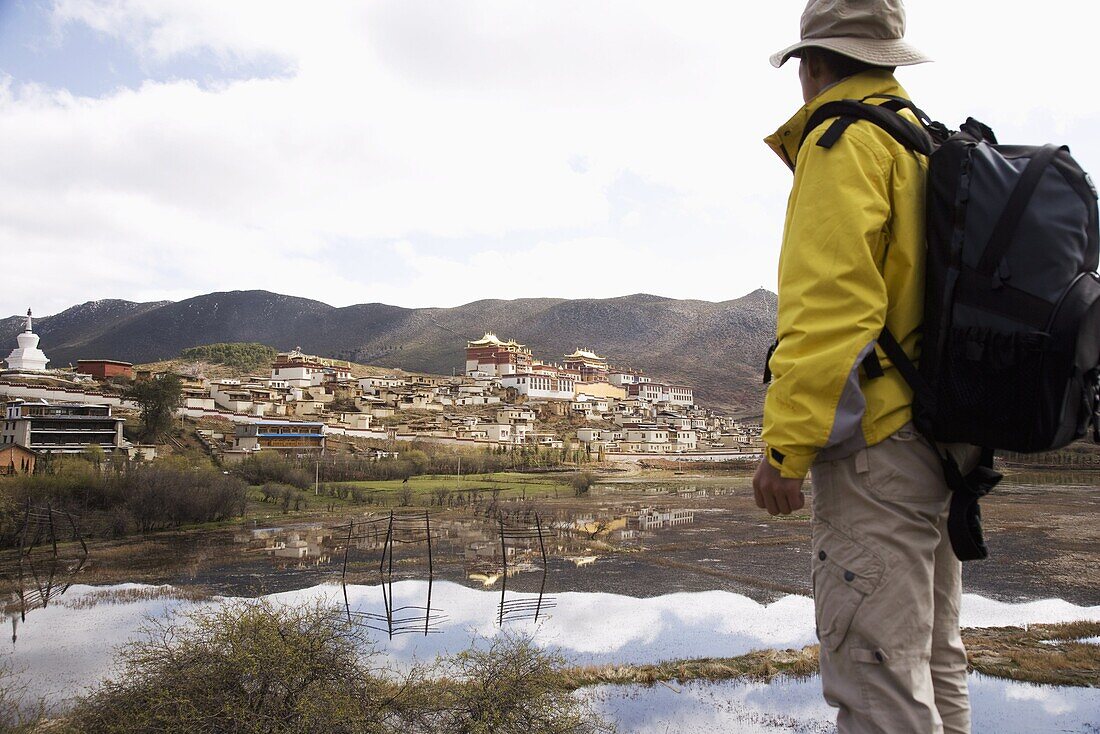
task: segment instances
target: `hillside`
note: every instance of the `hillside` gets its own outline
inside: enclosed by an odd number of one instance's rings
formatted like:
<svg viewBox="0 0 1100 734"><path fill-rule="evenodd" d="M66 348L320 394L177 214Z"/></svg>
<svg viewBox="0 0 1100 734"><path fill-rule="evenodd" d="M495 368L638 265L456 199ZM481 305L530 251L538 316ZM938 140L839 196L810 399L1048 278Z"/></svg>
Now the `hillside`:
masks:
<svg viewBox="0 0 1100 734"><path fill-rule="evenodd" d="M260 342L284 351L299 346L307 352L373 365L442 374L463 369L465 340L479 337L487 330L529 345L537 357L553 362L578 347L591 348L608 357L614 364L638 368L666 379L693 384L703 403L734 410L757 411L763 394L759 376L763 358L774 331L776 295L761 289L738 299L721 302L672 299L643 294L607 299L547 299L483 300L452 308L409 309L374 303L337 308L317 301L256 290L208 294L178 302L138 303L116 300L88 302L36 321L36 329L53 366L62 366L81 358L113 358L139 363L175 358L185 348L222 342ZM12 344L23 323L19 316L0 321L0 345Z"/></svg>

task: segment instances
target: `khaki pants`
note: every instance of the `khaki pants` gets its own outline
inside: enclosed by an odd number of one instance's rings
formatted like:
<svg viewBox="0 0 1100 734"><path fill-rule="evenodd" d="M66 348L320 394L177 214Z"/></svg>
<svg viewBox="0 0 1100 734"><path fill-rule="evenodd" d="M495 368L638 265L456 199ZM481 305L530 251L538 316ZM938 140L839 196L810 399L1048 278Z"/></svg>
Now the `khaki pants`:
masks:
<svg viewBox="0 0 1100 734"><path fill-rule="evenodd" d="M836 461L820 461L813 466L813 543L812 572L823 691L827 703L838 708L838 734L970 733L970 709L967 684L967 660L959 629L961 565L952 552L946 530L949 495L939 461L930 446L909 425L881 443ZM965 472L977 462L978 452L971 447L951 446Z"/></svg>

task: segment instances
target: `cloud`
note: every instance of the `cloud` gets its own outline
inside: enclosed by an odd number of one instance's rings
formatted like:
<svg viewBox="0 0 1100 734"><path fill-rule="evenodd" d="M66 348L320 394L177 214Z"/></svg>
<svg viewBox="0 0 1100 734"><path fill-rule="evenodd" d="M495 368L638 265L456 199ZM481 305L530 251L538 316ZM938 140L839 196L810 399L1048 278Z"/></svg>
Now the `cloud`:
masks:
<svg viewBox="0 0 1100 734"><path fill-rule="evenodd" d="M226 79L150 80L94 98L8 77L0 87L0 244L32 277L4 284L0 307L15 313L30 305L45 313L93 298L178 298L211 290L266 288L344 305L365 300L406 305L451 305L487 297L608 296L641 291L722 301L761 286L773 287L789 173L759 141L799 106L794 68L771 71L765 56L795 37L802 0L788 0L754 8L720 2L431 2L416 0L316 3L171 0L56 0L51 16L58 33L84 27L129 48L137 61L154 65L194 58L226 68ZM997 3L997 12L930 1L911 6L910 37L942 61L901 77L929 112L955 122L971 112L987 118L1008 139L1039 142L1062 137L1085 164L1100 162L1100 143L1093 141L1100 103L1085 92L1080 73L1089 62L1086 17L1098 11L1052 0L1037 20L1031 5ZM272 58L286 73L240 79L239 68ZM1048 38L1023 55L1015 45L1022 16L1039 32L1028 38ZM1060 21L1070 9L1081 22Z"/></svg>

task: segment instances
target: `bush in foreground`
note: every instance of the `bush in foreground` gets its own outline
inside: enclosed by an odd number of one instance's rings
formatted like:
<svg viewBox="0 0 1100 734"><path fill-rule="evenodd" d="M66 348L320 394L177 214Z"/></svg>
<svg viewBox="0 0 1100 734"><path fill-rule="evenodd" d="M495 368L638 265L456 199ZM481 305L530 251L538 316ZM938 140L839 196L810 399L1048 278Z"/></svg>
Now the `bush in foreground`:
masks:
<svg viewBox="0 0 1100 734"><path fill-rule="evenodd" d="M221 605L153 626L145 637L123 649L121 677L103 684L56 724L55 731L97 733L181 731L243 733L276 732L398 734L489 734L594 734L611 731L566 690L556 672L561 660L541 652L526 639L497 642L486 652L469 652L434 669L416 668L402 676L371 666L373 656L359 628L337 612L320 605L297 608L259 601Z"/></svg>

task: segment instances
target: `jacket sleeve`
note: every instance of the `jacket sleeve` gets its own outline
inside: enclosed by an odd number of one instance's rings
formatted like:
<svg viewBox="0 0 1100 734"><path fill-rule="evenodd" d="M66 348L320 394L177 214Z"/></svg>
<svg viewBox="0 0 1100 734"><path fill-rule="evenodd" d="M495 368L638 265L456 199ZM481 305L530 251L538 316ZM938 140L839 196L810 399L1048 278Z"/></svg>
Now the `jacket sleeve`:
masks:
<svg viewBox="0 0 1100 734"><path fill-rule="evenodd" d="M886 322L887 289L878 265L883 259L890 218L890 173L893 162L885 149L857 133L858 124L851 128L828 150L815 144L828 125L808 137L800 150L786 221L779 268L778 345L770 361L773 380L766 394L763 437L769 462L788 478L804 478L820 450L847 441L858 440L865 406L859 382L859 367Z"/></svg>

